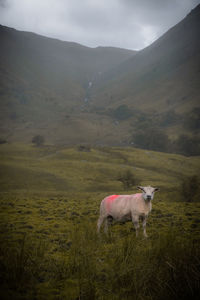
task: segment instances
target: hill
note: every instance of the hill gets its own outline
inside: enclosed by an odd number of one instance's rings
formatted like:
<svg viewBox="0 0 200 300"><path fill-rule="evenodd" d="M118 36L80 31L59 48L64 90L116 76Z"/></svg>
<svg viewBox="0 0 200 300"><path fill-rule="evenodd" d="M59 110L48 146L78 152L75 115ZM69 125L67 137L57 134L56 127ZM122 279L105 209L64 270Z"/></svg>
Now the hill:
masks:
<svg viewBox="0 0 200 300"><path fill-rule="evenodd" d="M149 151L128 147L124 148L116 147L99 147L84 149L80 147L48 146L37 147L30 144L15 143L0 145L0 168L1 172L0 176L1 192L24 193L43 193L43 190L49 194L59 192L108 192L123 193L123 187L122 182L118 179L119 175L129 169L133 172L136 178L134 186L139 184L144 185L150 184L154 186L159 186L162 190L162 197L166 198L169 193L179 200L177 197L181 184L185 177L199 174L199 157L185 157L181 155Z"/></svg>
<svg viewBox="0 0 200 300"><path fill-rule="evenodd" d="M200 4L184 19L147 48L137 52L121 49L100 47L93 49L74 43L64 42L39 36L31 33L21 32L8 28L2 27L0 35L1 43L0 75L1 81L0 93L1 97L1 137L10 141L30 142L33 136L37 134L43 135L48 143L59 144L67 144L88 143L98 145L134 145L141 148L170 152L176 152L188 155L196 155L200 153L200 111L199 104L200 87L199 82L200 44L199 40L200 30Z"/></svg>
<svg viewBox="0 0 200 300"><path fill-rule="evenodd" d="M161 112L172 109L179 113L187 112L195 106L199 106L199 79L200 43L199 39L200 31L200 4L183 20L178 24L172 28L160 38L148 47L140 51L133 57L109 71L104 76L103 80L99 84L101 91L98 90L98 83L96 86L96 102L110 106L123 103L135 108L150 111L156 111Z"/></svg>
<svg viewBox="0 0 200 300"><path fill-rule="evenodd" d="M2 135L7 136L11 135L11 138L26 140L32 130L40 131L44 126L47 134L53 127L62 126L63 119L74 111L76 113L81 111L81 107L87 100L87 91L94 79L110 68L134 55L134 51L109 47L103 47L91 48L71 42L64 42L54 39L48 38L27 32L21 32L1 25L0 30L0 40L1 44L0 55L0 85L1 107L1 129ZM19 127L23 131L18 133Z"/></svg>
<svg viewBox="0 0 200 300"><path fill-rule="evenodd" d="M121 113L121 119L127 120L129 130L135 131L135 129L139 130L150 127L156 127L161 129L173 140L177 139L180 134L195 135L199 132L200 124L198 120L200 119L200 112L199 108L200 104L200 74L199 70L200 58L200 4L183 20L167 32L160 38L148 47L140 51L134 56L105 74L101 81L94 85L93 96L97 111L101 111L101 113L114 113L123 105L123 109Z"/></svg>
<svg viewBox="0 0 200 300"><path fill-rule="evenodd" d="M0 290L3 299L68 299L73 300L77 298L90 299L110 298L131 299L137 294L137 299L194 299L199 292L199 267L200 217L199 189L192 180L188 187L196 190L193 194L184 183L184 190L180 189L184 180L199 173L199 157L186 158L180 155L162 153L131 148L117 148L99 147L90 149L90 152L84 152L77 148L57 147L36 147L20 143L0 145L0 181L1 186L0 197L0 265L1 273ZM161 191L156 194L152 204L153 208L147 223L148 239L143 239L141 230L138 238L136 238L132 223L116 224L110 227L110 233L107 237L102 233L100 237L96 235L96 225L99 213L99 206L102 199L108 194L128 194L137 192L136 186L148 184L159 187ZM136 180L132 187L125 190L119 178L128 170L133 173Z"/></svg>

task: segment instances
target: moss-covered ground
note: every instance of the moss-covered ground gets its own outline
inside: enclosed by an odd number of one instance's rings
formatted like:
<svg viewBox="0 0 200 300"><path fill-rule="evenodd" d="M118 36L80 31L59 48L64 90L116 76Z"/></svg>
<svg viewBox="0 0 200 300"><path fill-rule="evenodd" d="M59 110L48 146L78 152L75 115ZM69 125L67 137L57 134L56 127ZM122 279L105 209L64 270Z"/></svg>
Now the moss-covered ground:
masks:
<svg viewBox="0 0 200 300"><path fill-rule="evenodd" d="M1 299L10 299L153 299L198 299L200 284L200 200L198 194L192 199L184 199L180 186L185 177L199 174L200 158L161 153L130 148L109 148L105 147L93 148L89 152L79 151L75 148L48 146L38 147L22 144L0 144L0 182L1 186L0 197L0 237ZM108 236L96 234L96 225L101 200L109 194L137 193L136 185L126 192L118 178L125 170L129 170L134 174L136 183L140 185L152 185L160 188L153 201L153 209L148 221L147 232L149 237L144 239L142 234L136 239L132 224L114 224L110 229Z"/></svg>

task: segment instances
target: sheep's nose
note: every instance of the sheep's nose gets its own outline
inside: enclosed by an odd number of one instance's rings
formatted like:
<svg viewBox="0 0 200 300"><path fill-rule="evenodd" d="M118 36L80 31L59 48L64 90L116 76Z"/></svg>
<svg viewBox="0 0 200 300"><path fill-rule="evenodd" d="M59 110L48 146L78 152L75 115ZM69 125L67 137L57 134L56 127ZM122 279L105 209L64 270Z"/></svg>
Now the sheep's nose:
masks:
<svg viewBox="0 0 200 300"><path fill-rule="evenodd" d="M147 195L147 199L150 200L151 200L151 196L149 195Z"/></svg>

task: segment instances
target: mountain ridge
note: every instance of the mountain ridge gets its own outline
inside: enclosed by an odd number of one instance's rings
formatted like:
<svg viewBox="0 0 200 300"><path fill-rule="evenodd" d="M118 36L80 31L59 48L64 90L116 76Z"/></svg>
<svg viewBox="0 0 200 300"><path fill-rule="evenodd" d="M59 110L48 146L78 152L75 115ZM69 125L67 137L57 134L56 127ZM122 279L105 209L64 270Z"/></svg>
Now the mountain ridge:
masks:
<svg viewBox="0 0 200 300"><path fill-rule="evenodd" d="M179 23L166 32L163 36L149 46L137 52L113 47L101 47L91 48L72 42L67 42L40 36L33 33L21 32L0 26L1 53L0 64L0 77L1 117L0 124L1 136L10 141L23 141L30 142L32 137L37 134L44 135L47 142L69 144L86 143L112 145L135 145L141 147L150 147L138 142L137 133L145 140L145 129L151 129L151 135L160 130L159 137L165 134L164 140L171 145L159 150L164 151L175 151L172 144L184 135L191 139L199 147L199 102L200 89L199 84L200 72L199 68L200 60L200 40L196 37L200 36L200 4Z"/></svg>
<svg viewBox="0 0 200 300"><path fill-rule="evenodd" d="M152 71L147 68L154 68L154 72L157 67L161 67L158 65L165 62L160 61L164 58L164 60L168 59L168 64L171 64L171 69L176 67L177 61L182 59L182 61L190 59L193 55L198 55L200 51L200 43L198 37L200 34L200 4L196 9L192 10L181 22L170 29L160 38L149 46L138 52L133 58L129 58L126 62L121 64L111 71L111 73L107 72L105 80L108 87L108 80L110 80L109 88L112 90L112 82L121 89L126 89L128 94L129 90L125 81L126 79L132 81L130 84L134 83L134 78L130 78L130 76L135 77L136 80L139 77L137 73L142 73L141 76L146 76L147 72ZM187 43L189 44L190 41L197 45L187 47ZM123 79L124 76L124 81L122 85L119 85L119 81ZM145 83L143 79L142 84L142 89L145 89ZM184 46L183 54L178 51ZM192 27L190 23L191 19L194 24ZM99 86L104 89L104 83ZM151 77L153 78L155 74L150 73ZM181 42L181 46L177 47L177 44ZM117 90L116 94L120 94L118 90ZM126 96L122 94L122 99ZM176 32L181 32L182 36L178 33ZM171 44L172 45L168 44L170 39ZM176 47L179 48L174 50L175 46ZM186 29L190 32L185 32ZM166 41L168 46L166 48ZM180 66L181 63L182 62L178 62ZM167 55L164 53L169 52ZM102 98L101 94L98 95ZM200 59L198 56L198 62ZM166 75L166 69L164 75ZM108 93L110 91L105 91Z"/></svg>

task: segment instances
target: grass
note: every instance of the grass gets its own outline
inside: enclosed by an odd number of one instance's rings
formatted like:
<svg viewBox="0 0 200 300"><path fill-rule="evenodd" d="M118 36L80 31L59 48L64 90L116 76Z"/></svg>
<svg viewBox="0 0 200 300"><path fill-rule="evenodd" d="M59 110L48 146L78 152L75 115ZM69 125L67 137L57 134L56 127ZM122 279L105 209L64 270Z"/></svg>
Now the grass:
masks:
<svg viewBox="0 0 200 300"><path fill-rule="evenodd" d="M37 148L31 145L17 144L0 146L1 161L0 226L0 241L1 295L2 299L144 299L197 299L200 286L200 257L199 253L200 231L200 202L189 203L181 201L180 186L185 176L198 174L199 164L199 157L186 158L182 156L128 148L92 148L91 152L80 152L75 148L60 148L52 146ZM142 232L137 240L131 223L111 225L109 236L103 234L99 237L96 233L96 222L98 217L100 201L108 194L127 193L137 192L136 187L131 190L125 191L121 182L116 179L120 172L127 169L131 170L141 185L151 184L160 187L161 191L157 193L153 202L153 209L147 224L148 239L143 239Z"/></svg>

